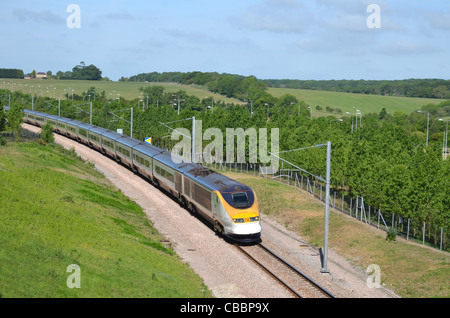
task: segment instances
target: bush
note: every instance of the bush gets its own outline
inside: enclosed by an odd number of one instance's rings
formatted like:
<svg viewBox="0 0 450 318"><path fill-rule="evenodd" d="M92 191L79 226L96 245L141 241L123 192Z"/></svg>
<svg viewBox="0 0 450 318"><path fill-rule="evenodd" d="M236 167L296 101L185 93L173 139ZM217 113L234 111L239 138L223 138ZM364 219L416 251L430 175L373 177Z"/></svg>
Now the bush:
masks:
<svg viewBox="0 0 450 318"><path fill-rule="evenodd" d="M395 228L391 227L390 227L388 231L387 230L386 240L389 241L396 241L397 231Z"/></svg>
<svg viewBox="0 0 450 318"><path fill-rule="evenodd" d="M52 125L48 123L42 127L41 135L43 140L47 143L52 143L54 142L53 129Z"/></svg>
<svg viewBox="0 0 450 318"><path fill-rule="evenodd" d="M0 107L0 131L1 131L5 130L6 126L5 118L6 118L4 111L1 109L1 105Z"/></svg>

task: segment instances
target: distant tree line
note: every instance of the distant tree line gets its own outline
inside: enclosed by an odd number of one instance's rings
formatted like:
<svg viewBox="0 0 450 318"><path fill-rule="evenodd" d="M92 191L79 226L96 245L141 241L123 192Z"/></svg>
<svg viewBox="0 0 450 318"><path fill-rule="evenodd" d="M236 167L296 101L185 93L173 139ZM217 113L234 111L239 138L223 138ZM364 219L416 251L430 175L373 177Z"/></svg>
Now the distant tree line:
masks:
<svg viewBox="0 0 450 318"><path fill-rule="evenodd" d="M230 97L234 97L242 100L249 99L253 100L259 98L267 89L267 87L282 88L307 89L341 92L364 94L370 94L413 97L450 99L450 80L434 79L412 79L388 81L382 80L319 80L321 81L309 80L273 79L261 80L253 76L246 76L224 73L220 74L216 72L202 72L196 71L187 73L179 72L166 72L160 73L156 72L136 74L128 78L123 77L118 81L145 82L172 82L189 85L193 84L205 86L211 91L217 93Z"/></svg>
<svg viewBox="0 0 450 318"><path fill-rule="evenodd" d="M19 69L10 69L0 68L0 78L24 78L24 74L23 70Z"/></svg>
<svg viewBox="0 0 450 318"><path fill-rule="evenodd" d="M323 80L319 81L311 80L270 79L262 81L270 87L281 88L308 89L351 93L366 94L371 94L397 96L450 99L450 80L434 79L413 79L386 81L384 80L375 81L377 80L368 81L364 80Z"/></svg>
<svg viewBox="0 0 450 318"><path fill-rule="evenodd" d="M177 72L166 72L160 73L156 72L148 73L143 73L126 78L122 77L119 81L143 82L173 82L188 85L192 84L205 86L212 92L220 94L229 97L233 97L242 100L254 100L259 98L264 95L267 89L267 85L253 76L245 76L233 74L210 72L206 73L197 71L187 73Z"/></svg>

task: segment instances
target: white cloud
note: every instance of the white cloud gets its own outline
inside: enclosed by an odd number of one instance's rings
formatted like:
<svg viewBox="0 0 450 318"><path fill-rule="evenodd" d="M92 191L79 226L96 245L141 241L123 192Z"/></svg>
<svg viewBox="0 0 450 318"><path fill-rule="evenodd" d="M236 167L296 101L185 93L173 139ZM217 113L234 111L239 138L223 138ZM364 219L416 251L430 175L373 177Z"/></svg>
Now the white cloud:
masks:
<svg viewBox="0 0 450 318"><path fill-rule="evenodd" d="M49 10L40 11L36 11L30 10L26 8L16 8L12 10L12 15L22 22L33 21L39 23L44 22L52 24L66 24L66 18L58 15Z"/></svg>
<svg viewBox="0 0 450 318"><path fill-rule="evenodd" d="M231 18L232 24L237 24L239 27L255 31L268 31L278 33L301 33L308 29L311 22L311 15L308 14L307 9L300 1L294 0L264 0L258 4L248 7L246 11L240 16Z"/></svg>
<svg viewBox="0 0 450 318"><path fill-rule="evenodd" d="M380 45L374 48L375 51L382 54L393 55L402 55L406 56L420 54L428 54L441 52L442 50L441 48L433 44L427 43L422 43L414 42L410 40L401 40L399 41L391 42L386 45Z"/></svg>
<svg viewBox="0 0 450 318"><path fill-rule="evenodd" d="M427 21L434 27L441 30L448 31L450 30L450 11L448 12L436 12L428 13L426 16Z"/></svg>

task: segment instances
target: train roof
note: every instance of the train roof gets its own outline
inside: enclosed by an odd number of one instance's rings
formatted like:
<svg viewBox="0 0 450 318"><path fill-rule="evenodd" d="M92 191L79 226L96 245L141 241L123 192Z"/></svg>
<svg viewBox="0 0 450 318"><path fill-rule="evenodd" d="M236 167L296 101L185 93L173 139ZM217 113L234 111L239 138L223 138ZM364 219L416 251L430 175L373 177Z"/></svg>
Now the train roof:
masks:
<svg viewBox="0 0 450 318"><path fill-rule="evenodd" d="M160 154L163 150L159 148L149 144L145 143L141 143L141 144L136 145L133 149L142 153L149 156L149 157L153 157L156 155Z"/></svg>
<svg viewBox="0 0 450 318"><path fill-rule="evenodd" d="M55 115L49 114L47 114L46 117L51 119L58 120L61 118Z"/></svg>
<svg viewBox="0 0 450 318"><path fill-rule="evenodd" d="M77 125L80 129L81 128L88 130L91 130L96 127L94 126L93 125L82 122L78 122Z"/></svg>
<svg viewBox="0 0 450 318"><path fill-rule="evenodd" d="M213 191L226 192L247 191L251 190L251 188L226 176L225 176L199 164L193 163L190 161L182 160L182 158L170 152L164 151L153 158L158 161L159 161L183 174L207 188ZM177 156L180 162L181 163L175 163L172 156Z"/></svg>
<svg viewBox="0 0 450 318"><path fill-rule="evenodd" d="M116 142L118 142L132 148L137 145L141 143L143 143L142 142L133 138L123 135L121 136L123 137L116 139Z"/></svg>
<svg viewBox="0 0 450 318"><path fill-rule="evenodd" d="M123 135L113 131L108 130L106 131L102 134L105 137L109 138L113 140L116 140L122 137L123 137Z"/></svg>
<svg viewBox="0 0 450 318"><path fill-rule="evenodd" d="M96 126L92 126L89 130L92 132L96 133L101 135L106 132L109 131L108 129Z"/></svg>
<svg viewBox="0 0 450 318"><path fill-rule="evenodd" d="M32 110L24 109L24 113L28 113L37 115L41 115L43 113L37 112ZM2 107L6 110L9 110L9 107L7 106Z"/></svg>
<svg viewBox="0 0 450 318"><path fill-rule="evenodd" d="M87 127L84 125L89 125L90 127L90 125L80 121L73 119L69 121L66 123L77 127L81 127L86 129Z"/></svg>
<svg viewBox="0 0 450 318"><path fill-rule="evenodd" d="M187 175L201 184L214 191L226 192L248 191L252 189L251 188L239 182L205 167L198 164L194 169L187 171L186 174Z"/></svg>
<svg viewBox="0 0 450 318"><path fill-rule="evenodd" d="M72 119L63 117L57 116L57 118L60 122L69 123L75 120Z"/></svg>
<svg viewBox="0 0 450 318"><path fill-rule="evenodd" d="M181 157L178 157L180 163L175 163L172 158L172 153L170 152L161 150L161 152L153 158L156 160L174 169L175 169L179 170L179 166L180 166L183 164L182 159Z"/></svg>

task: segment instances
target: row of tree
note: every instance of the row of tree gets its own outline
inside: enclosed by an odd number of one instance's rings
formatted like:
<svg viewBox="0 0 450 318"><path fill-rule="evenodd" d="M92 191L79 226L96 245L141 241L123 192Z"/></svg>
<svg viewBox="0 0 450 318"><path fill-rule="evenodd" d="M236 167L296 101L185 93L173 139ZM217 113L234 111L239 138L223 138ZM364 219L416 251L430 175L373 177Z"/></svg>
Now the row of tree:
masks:
<svg viewBox="0 0 450 318"><path fill-rule="evenodd" d="M23 70L19 69L10 69L0 68L0 78L24 78L24 74Z"/></svg>
<svg viewBox="0 0 450 318"><path fill-rule="evenodd" d="M165 72L163 73L153 72L151 73L143 73L127 78L122 77L119 81L146 82L172 82L189 85L193 84L205 86L212 92L227 96L228 97L234 97L243 100L256 100L267 91L267 85L253 76L244 76L233 74L211 72L207 73L201 72L191 72L187 73L177 72Z"/></svg>
<svg viewBox="0 0 450 318"><path fill-rule="evenodd" d="M332 116L311 119L308 106L289 94L278 98L264 93L251 104L242 106L218 102L212 107L211 99L200 100L181 91L176 94L165 92L163 87L153 86L141 90L150 97L148 99L128 101L99 99L93 102L93 124L114 130L122 127L126 134L130 132L129 123L115 120L110 112L116 111L125 120L130 121L130 111L121 111L134 107L133 137L142 140L149 136L158 144L169 148L179 141L172 141L170 137L171 131L165 126L160 124L193 117L202 121L203 132L209 128L219 128L223 133L223 145L226 146L226 128L273 128L280 128L280 151L306 147L332 141L332 187L364 197L366 203L403 217L409 217L420 222L430 222L444 227L449 234L450 204L450 160L442 161L442 146L444 138L445 123L432 115L428 126L427 117L419 113L406 114L399 112L391 114L384 110L379 113L366 114L359 120L357 130L351 117L343 117L341 122ZM316 175L324 175L326 154L321 147L281 154L283 158ZM61 115L89 122L89 116L74 106L72 100L61 101ZM50 113L57 114L57 101L38 97L33 100L35 109ZM11 94L12 105L31 107L31 97L17 91ZM444 112L450 117L450 101L444 101L434 109L436 113ZM169 125L174 128L184 127L190 130L192 123L186 120ZM180 112L178 116L178 99L183 100L180 104ZM212 141L204 140L203 148ZM429 138L427 146L427 125L429 130Z"/></svg>

